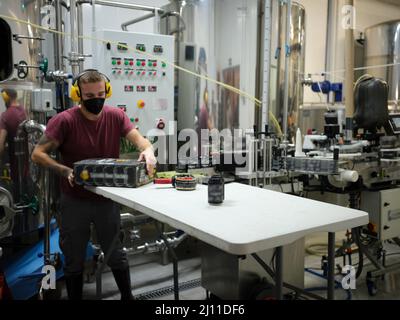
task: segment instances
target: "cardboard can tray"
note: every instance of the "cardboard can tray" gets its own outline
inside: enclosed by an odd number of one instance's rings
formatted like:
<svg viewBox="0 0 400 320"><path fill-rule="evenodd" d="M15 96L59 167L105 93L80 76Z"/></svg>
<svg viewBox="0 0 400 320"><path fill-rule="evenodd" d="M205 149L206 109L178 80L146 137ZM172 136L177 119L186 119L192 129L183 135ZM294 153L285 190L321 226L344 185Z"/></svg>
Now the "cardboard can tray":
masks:
<svg viewBox="0 0 400 320"><path fill-rule="evenodd" d="M97 186L120 187L138 187L149 182L150 180L146 173L146 166L145 162L140 162L136 160L124 159L88 159L80 161L74 163L74 169L75 181L77 185Z"/></svg>

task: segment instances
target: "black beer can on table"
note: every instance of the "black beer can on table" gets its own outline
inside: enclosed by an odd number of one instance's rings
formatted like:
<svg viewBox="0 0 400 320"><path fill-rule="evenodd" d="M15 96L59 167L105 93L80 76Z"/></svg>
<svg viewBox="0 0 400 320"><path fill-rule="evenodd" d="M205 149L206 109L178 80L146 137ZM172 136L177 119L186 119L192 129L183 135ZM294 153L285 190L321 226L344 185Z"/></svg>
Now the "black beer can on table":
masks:
<svg viewBox="0 0 400 320"><path fill-rule="evenodd" d="M223 177L218 175L214 175L209 179L208 184L208 202L211 204L220 204L223 202L224 198L224 181Z"/></svg>

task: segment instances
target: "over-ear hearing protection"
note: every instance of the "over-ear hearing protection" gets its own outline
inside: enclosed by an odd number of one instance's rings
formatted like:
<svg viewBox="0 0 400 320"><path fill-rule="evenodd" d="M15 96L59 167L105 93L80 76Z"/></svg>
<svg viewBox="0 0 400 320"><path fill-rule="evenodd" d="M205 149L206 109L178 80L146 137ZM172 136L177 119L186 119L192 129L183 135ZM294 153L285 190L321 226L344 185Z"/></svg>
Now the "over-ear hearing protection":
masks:
<svg viewBox="0 0 400 320"><path fill-rule="evenodd" d="M70 92L70 96L73 101L77 102L81 101L81 94L79 85L79 81L82 76L87 73L93 71L95 71L102 75L103 79L104 77L105 85L106 99L112 96L112 89L110 81L110 79L104 74L95 69L87 69L74 78L72 87L71 88Z"/></svg>
<svg viewBox="0 0 400 320"><path fill-rule="evenodd" d="M4 100L5 104L9 103L10 99L10 98L5 90L4 91L3 89L1 93Z"/></svg>

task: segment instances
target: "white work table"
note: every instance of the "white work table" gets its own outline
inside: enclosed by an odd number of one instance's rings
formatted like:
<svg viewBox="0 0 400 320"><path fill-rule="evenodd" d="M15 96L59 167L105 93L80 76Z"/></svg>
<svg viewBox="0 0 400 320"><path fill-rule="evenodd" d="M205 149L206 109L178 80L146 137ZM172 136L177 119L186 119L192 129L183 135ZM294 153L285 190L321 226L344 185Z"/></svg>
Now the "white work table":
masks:
<svg viewBox="0 0 400 320"><path fill-rule="evenodd" d="M137 188L87 187L92 191L116 202L137 210L157 220L184 231L190 235L231 254L243 255L292 243L308 234L321 231L334 232L368 224L369 220L366 212L356 210L259 188L237 183L232 183L225 186L225 201L220 205L212 205L208 204L207 186L198 185L195 191L179 191L169 186L152 184Z"/></svg>
<svg viewBox="0 0 400 320"><path fill-rule="evenodd" d="M329 233L328 246L328 299L334 299L334 259L335 253L334 232L349 229L368 224L369 220L366 212L361 211L303 198L237 183L230 183L225 186L225 201L219 205L209 205L208 200L208 190L206 185L198 185L195 191L179 191L168 185L157 185L151 184L136 188L96 187L86 187L88 190L143 213L159 221L181 230L194 237L229 254L242 255L254 254L275 247L277 251L275 282L277 290L276 295L278 299L282 299L282 247L295 241L311 233L324 231ZM174 264L174 282L176 299L178 295L177 265Z"/></svg>

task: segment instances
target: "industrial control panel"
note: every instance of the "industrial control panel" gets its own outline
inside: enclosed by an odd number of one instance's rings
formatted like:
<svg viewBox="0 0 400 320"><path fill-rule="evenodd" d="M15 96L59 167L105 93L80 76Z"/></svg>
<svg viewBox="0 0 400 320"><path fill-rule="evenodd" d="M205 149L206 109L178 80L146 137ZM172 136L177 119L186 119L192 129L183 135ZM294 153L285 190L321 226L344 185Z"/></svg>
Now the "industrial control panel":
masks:
<svg viewBox="0 0 400 320"><path fill-rule="evenodd" d="M112 87L112 95L105 104L124 110L141 134L147 136L168 135L169 121L174 121L174 74L173 67L164 61L172 62L174 58L174 40L172 36L109 30L96 31L94 37L106 42L96 42L97 47L93 48L93 68L97 69L105 74L110 78Z"/></svg>

